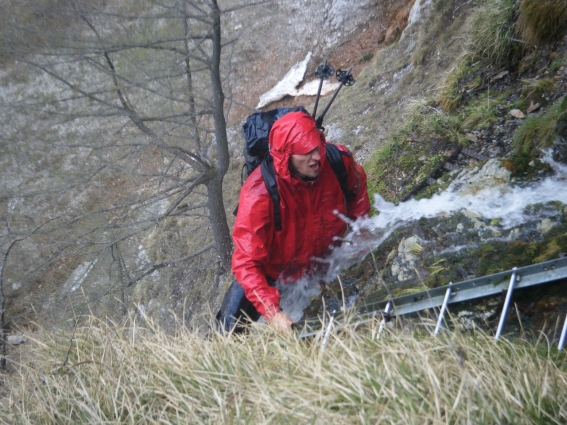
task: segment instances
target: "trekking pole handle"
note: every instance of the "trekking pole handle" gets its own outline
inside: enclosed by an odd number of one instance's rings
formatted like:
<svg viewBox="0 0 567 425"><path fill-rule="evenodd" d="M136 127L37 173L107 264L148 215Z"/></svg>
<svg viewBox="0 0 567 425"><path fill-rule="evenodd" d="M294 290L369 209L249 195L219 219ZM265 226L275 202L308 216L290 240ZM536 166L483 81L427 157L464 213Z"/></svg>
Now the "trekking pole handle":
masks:
<svg viewBox="0 0 567 425"><path fill-rule="evenodd" d="M324 80L330 78L335 72L334 67L325 60L324 64L318 67L315 73L320 79L312 116L314 118L315 118L321 91Z"/></svg>
<svg viewBox="0 0 567 425"><path fill-rule="evenodd" d="M347 86L352 86L356 81L351 74L352 66L351 66L348 71L337 70L336 75L337 80Z"/></svg>
<svg viewBox="0 0 567 425"><path fill-rule="evenodd" d="M353 66L351 66L348 71L337 70L336 75L337 79L340 83L321 115L316 119L317 128L321 129L324 117L328 111L330 107L343 85L352 86L356 82L352 76L351 71Z"/></svg>

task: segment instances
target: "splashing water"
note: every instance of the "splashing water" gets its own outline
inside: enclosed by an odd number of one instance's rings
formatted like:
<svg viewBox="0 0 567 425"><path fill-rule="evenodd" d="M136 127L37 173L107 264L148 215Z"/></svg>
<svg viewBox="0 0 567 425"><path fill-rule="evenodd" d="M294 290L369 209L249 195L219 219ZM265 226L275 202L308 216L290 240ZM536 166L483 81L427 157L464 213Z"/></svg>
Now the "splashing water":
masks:
<svg viewBox="0 0 567 425"><path fill-rule="evenodd" d="M481 184L485 183L477 169L472 172L465 172L452 183L447 190L428 199L417 200L413 199L397 205L386 201L379 195L375 195L375 209L380 213L370 218L350 223L352 230L345 238L342 246L334 250L331 256L326 260L330 265L327 277L336 276L342 269L362 260L366 253L377 248L399 227L423 218L431 218L465 211L486 219L497 219L500 226L504 229L513 228L529 220L530 216L525 213L525 208L529 205L559 201L567 205L567 166L554 161L549 151L542 160L550 165L554 171L553 175L525 186L513 186L505 179L491 187L485 187L476 191L470 187L474 179ZM490 160L483 169L494 167L498 160Z"/></svg>
<svg viewBox="0 0 567 425"><path fill-rule="evenodd" d="M511 185L505 177L509 177L509 172L496 183L483 181L481 170L466 171L461 173L448 189L428 199L417 200L413 199L396 205L386 201L376 193L374 207L380 213L372 217L349 223L352 230L343 240L342 245L334 250L328 258L319 260L329 265L326 275L322 279L332 281L343 270L361 261L368 253L381 245L396 229L422 218L431 218L465 211L486 219L497 219L500 226L504 229L511 229L529 220L530 216L524 211L528 205L558 201L567 204L567 166L554 161L549 152L542 160L550 165L554 171L553 175L525 186ZM292 312L294 321L298 319L311 298L319 294L315 284L319 277L310 281L304 279L292 285L281 285L282 307L286 312ZM499 160L491 160L482 168L499 167ZM476 190L470 186L476 178Z"/></svg>
<svg viewBox="0 0 567 425"><path fill-rule="evenodd" d="M303 314L304 309L310 304L312 298L320 295L320 291L315 282L317 281L305 278L302 278L293 284L277 284L277 287L280 293L280 306L285 313L294 321L300 320Z"/></svg>

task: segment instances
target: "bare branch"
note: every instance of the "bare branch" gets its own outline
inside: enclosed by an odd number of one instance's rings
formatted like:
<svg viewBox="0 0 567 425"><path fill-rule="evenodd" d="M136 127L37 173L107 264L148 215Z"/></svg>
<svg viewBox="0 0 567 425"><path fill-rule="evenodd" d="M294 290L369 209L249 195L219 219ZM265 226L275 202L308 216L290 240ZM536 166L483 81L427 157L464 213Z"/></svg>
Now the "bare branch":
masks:
<svg viewBox="0 0 567 425"><path fill-rule="evenodd" d="M150 268L139 276L127 283L128 288L129 287L146 277L152 274L157 270L180 262L187 261L200 255L215 247L215 243L210 243L203 248L188 255L177 259L152 265Z"/></svg>
<svg viewBox="0 0 567 425"><path fill-rule="evenodd" d="M222 10L222 13L228 13L244 9L245 8L261 5L269 3L273 1L274 0L262 0L264 1L260 1L236 6Z"/></svg>

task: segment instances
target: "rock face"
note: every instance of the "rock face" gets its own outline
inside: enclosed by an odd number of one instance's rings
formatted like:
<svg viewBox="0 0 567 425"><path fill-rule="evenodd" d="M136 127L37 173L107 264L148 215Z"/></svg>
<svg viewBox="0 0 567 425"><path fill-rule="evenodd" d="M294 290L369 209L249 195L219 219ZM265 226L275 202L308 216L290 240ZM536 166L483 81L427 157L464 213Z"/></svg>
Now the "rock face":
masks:
<svg viewBox="0 0 567 425"><path fill-rule="evenodd" d="M235 12L226 15L226 38L238 37L238 43L235 47L235 64L232 90L242 102L252 107L262 107L268 104L264 101L259 101L261 95L276 85L293 65L304 59L308 52L313 52L313 57L308 69L307 83L315 78L312 73L320 63L329 58L335 51L353 49L348 40L365 30L370 39L367 43L369 47L362 54L374 51L397 12L408 4L413 4L413 0L361 0L354 3L344 0L294 0L282 2L269 2L265 5L248 8L241 13ZM358 66L360 57L355 57L351 63L332 63L337 68L352 65ZM247 114L248 110L235 106L235 114ZM396 24L401 34L407 20ZM225 8L232 6L230 0L226 0Z"/></svg>
<svg viewBox="0 0 567 425"><path fill-rule="evenodd" d="M326 0L324 3L324 16L326 16L323 27L328 34L327 43L331 46L340 41L339 37L350 34L358 29L363 25L375 19L376 19L379 8L385 3L378 0L361 0L356 2L356 6L352 1L346 0ZM316 14L316 11L311 12Z"/></svg>

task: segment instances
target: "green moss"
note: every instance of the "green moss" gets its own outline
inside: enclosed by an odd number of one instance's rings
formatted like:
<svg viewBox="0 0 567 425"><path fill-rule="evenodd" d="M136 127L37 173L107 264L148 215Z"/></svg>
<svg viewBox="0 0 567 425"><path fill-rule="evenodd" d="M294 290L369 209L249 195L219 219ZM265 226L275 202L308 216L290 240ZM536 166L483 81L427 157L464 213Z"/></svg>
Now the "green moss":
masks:
<svg viewBox="0 0 567 425"><path fill-rule="evenodd" d="M416 293L418 293L424 290L423 286L418 287L410 286L409 287L397 288L392 291L392 297L395 298Z"/></svg>
<svg viewBox="0 0 567 425"><path fill-rule="evenodd" d="M539 256L535 258L534 262L540 262L549 260L557 257L560 253L567 254L567 224L564 223L551 229L546 236L545 240L541 244L539 252Z"/></svg>
<svg viewBox="0 0 567 425"><path fill-rule="evenodd" d="M513 174L518 176L531 175L547 167L536 159L540 150L551 147L553 144L557 135L562 129L567 118L567 102L564 97L561 102L558 102L540 114L528 117L516 131L514 135L514 151L511 157L511 162L513 166Z"/></svg>
<svg viewBox="0 0 567 425"><path fill-rule="evenodd" d="M465 128L474 129L490 128L491 125L497 122L496 105L502 101L502 96L495 98L490 97L489 93L485 92L478 98L466 105L459 114L459 118L462 120L462 124Z"/></svg>
<svg viewBox="0 0 567 425"><path fill-rule="evenodd" d="M540 172L545 172L551 170L551 167L547 164L534 157L534 153L530 152L518 152L511 157L510 161L506 161L509 166L513 177L528 178L532 178L540 174Z"/></svg>
<svg viewBox="0 0 567 425"><path fill-rule="evenodd" d="M421 186L425 189L427 179L437 172L448 159L458 145L463 144L464 139L461 123L462 119L458 116L440 111L423 100L415 102L408 114L405 126L397 131L392 133L389 140L384 147L375 153L368 162L365 167L369 176L368 182L370 190L379 194L389 201L394 201L403 199L411 193L417 196ZM429 197L434 191L426 190L424 194Z"/></svg>
<svg viewBox="0 0 567 425"><path fill-rule="evenodd" d="M550 72L555 73L557 73L564 64L564 58L563 56L559 56L555 58L552 63L549 67Z"/></svg>
<svg viewBox="0 0 567 425"><path fill-rule="evenodd" d="M432 288L445 285L449 283L450 279L451 272L450 267L446 259L442 258L435 261L435 262L427 267L430 274L426 277L425 281L426 287Z"/></svg>
<svg viewBox="0 0 567 425"><path fill-rule="evenodd" d="M482 276L518 267L550 260L559 257L557 256L567 248L567 224L563 223L550 230L545 236L544 240L540 242L527 242L523 241L503 242L492 242L478 249L473 255L478 256L479 262L476 271L476 276Z"/></svg>
<svg viewBox="0 0 567 425"><path fill-rule="evenodd" d="M453 112L459 105L463 97L463 90L460 85L463 80L477 71L477 68L471 67L467 56L463 56L445 78L437 95L437 100L442 109L446 112Z"/></svg>
<svg viewBox="0 0 567 425"><path fill-rule="evenodd" d="M522 89L521 103L518 108L525 111L531 105L539 104L543 106L547 106L548 102L545 97L552 94L556 89L556 81L552 78L547 78L545 79L538 79L526 80Z"/></svg>
<svg viewBox="0 0 567 425"><path fill-rule="evenodd" d="M523 74L530 71L537 69L538 64L541 60L541 52L536 49L529 51L526 55L522 57L518 65L518 70L519 74Z"/></svg>

